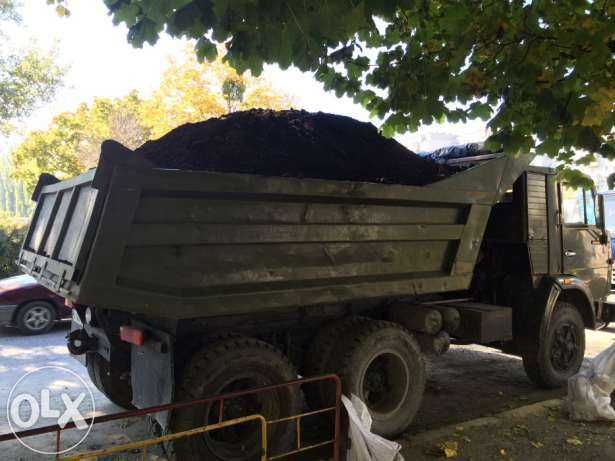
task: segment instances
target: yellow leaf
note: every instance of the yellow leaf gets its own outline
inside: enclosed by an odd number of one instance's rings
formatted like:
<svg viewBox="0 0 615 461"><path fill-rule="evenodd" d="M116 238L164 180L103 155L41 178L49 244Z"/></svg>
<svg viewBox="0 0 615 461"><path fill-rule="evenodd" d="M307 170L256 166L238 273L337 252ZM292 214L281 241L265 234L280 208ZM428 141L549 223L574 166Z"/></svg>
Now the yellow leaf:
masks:
<svg viewBox="0 0 615 461"><path fill-rule="evenodd" d="M440 445L440 447L443 453L447 459L457 457L458 455L458 443L455 441L446 441Z"/></svg>
<svg viewBox="0 0 615 461"><path fill-rule="evenodd" d="M577 436L573 436L567 439L566 438L566 442L571 445L578 446L582 446L583 444L584 443L580 440L579 440Z"/></svg>
<svg viewBox="0 0 615 461"><path fill-rule="evenodd" d="M541 443L542 442L537 441L533 441L532 440L531 445L536 448L541 448L545 446Z"/></svg>

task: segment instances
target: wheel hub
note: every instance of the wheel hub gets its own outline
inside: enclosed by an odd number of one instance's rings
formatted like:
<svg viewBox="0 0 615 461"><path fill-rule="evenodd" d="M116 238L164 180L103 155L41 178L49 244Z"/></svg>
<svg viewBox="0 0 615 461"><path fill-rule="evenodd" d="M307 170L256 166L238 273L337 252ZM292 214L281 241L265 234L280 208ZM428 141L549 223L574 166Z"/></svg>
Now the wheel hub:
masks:
<svg viewBox="0 0 615 461"><path fill-rule="evenodd" d="M48 325L51 320L51 316L49 310L43 307L33 307L27 311L24 317L24 322L30 330L40 330L44 328Z"/></svg>
<svg viewBox="0 0 615 461"><path fill-rule="evenodd" d="M554 334L554 340L551 354L551 358L554 368L559 371L567 371L576 361L579 348L579 344L578 335L574 325L570 322L566 322L556 328Z"/></svg>
<svg viewBox="0 0 615 461"><path fill-rule="evenodd" d="M409 390L410 384L410 378L409 371L401 357L392 351L380 355L374 358L367 368L363 379L362 392L362 398L365 402L372 412L383 414L389 413L395 411L404 401Z"/></svg>

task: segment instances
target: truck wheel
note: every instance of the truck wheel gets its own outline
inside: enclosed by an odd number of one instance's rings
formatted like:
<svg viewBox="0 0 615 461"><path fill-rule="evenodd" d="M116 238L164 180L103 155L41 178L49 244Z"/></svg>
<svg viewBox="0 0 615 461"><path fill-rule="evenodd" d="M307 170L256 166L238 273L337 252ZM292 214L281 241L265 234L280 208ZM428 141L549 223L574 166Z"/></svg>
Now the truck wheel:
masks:
<svg viewBox="0 0 615 461"><path fill-rule="evenodd" d="M298 375L285 356L269 344L255 339L238 337L220 341L196 352L189 361L177 387L176 401L201 399L231 392L294 380ZM258 427L255 423L247 423L179 440L174 445L177 459L200 459L229 461L255 459L260 452L261 442ZM301 408L300 390L293 387L227 400L224 405L224 420L256 414L260 414L269 420L298 414ZM219 403L174 410L171 421L171 432L177 432L218 422ZM269 454L288 448L294 439L294 424L281 423L272 425L268 429Z"/></svg>
<svg viewBox="0 0 615 461"><path fill-rule="evenodd" d="M44 301L32 301L22 306L17 313L15 320L16 325L23 334L32 335L42 334L47 332L53 327L56 316L56 312L53 306Z"/></svg>
<svg viewBox="0 0 615 461"><path fill-rule="evenodd" d="M372 431L385 437L393 437L404 431L412 421L420 406L425 389L426 377L425 363L418 344L408 331L396 323L384 321L370 321L347 333L347 337L339 343L338 374L342 380L344 390L347 395L355 394L367 405L373 420Z"/></svg>
<svg viewBox="0 0 615 461"><path fill-rule="evenodd" d="M136 408L132 404L132 389L129 379L123 379L118 371L111 368L109 362L105 360L97 353L87 353L87 368L88 374L92 382L98 390L104 394L109 400L118 406L127 409L132 409Z"/></svg>
<svg viewBox="0 0 615 461"><path fill-rule="evenodd" d="M580 368L583 360L585 348L585 328L583 320L577 309L570 303L559 301L550 320L548 329L544 338L537 338L534 348L523 355L523 362L526 373L531 380L538 385L545 388L556 388L564 386L569 378L576 374Z"/></svg>
<svg viewBox="0 0 615 461"><path fill-rule="evenodd" d="M304 366L304 376L309 377L322 375L334 372L333 364L331 360L341 338L346 336L346 332L369 320L368 318L362 317L351 316L333 322L325 326L318 331L308 349L305 355ZM320 382L305 385L305 393L308 404L314 410L330 406L334 403L335 390L332 382Z"/></svg>

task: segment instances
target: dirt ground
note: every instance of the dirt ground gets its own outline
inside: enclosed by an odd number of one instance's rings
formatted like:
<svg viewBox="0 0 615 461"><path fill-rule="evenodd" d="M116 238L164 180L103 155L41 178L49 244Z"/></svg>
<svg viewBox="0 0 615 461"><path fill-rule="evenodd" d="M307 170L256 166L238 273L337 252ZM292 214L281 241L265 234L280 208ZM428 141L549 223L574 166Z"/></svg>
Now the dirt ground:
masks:
<svg viewBox="0 0 615 461"><path fill-rule="evenodd" d="M438 358L428 361L427 365L428 373L427 388L421 408L414 422L407 433L411 435L442 426L477 418L488 416L525 405L564 396L567 389L551 390L538 389L527 377L520 358L514 357L483 346L452 346L450 351ZM615 327L602 331L587 331L586 359L593 357L611 345L615 339Z"/></svg>
<svg viewBox="0 0 615 461"><path fill-rule="evenodd" d="M443 448L449 448L449 459L466 460L599 460L615 459L615 423L579 423L570 421L561 407L561 397L565 396L567 390L544 390L536 388L526 376L520 359L480 346L453 346L446 355L428 362L428 385L421 409L409 431L397 440L403 447L402 453L406 460L422 460L447 459ZM611 345L615 339L615 328L597 332L587 331L586 359L593 357Z"/></svg>
<svg viewBox="0 0 615 461"><path fill-rule="evenodd" d="M526 413L526 407L535 408L532 404L562 397L566 390L548 391L537 389L526 376L520 359L480 346L454 346L446 355L428 363L429 378L426 394L420 411L414 423L399 441L403 446L406 461L445 458L438 446L441 442L457 442L457 459L489 460L494 459L519 459L566 460L615 459L615 425L571 423L556 407L548 406L545 413L530 411ZM65 346L65 327L58 327L48 334L36 337L22 337L12 330L0 330L0 432L6 432L6 399L9 390L16 379L29 369L48 364L63 365L86 377L87 374L81 365L68 356ZM79 448L83 450L94 450L148 437L147 425L141 419L119 423L98 425ZM615 339L615 328L600 332L587 331L587 357L592 357L612 344ZM1 459L27 460L54 459L34 454L15 442L2 446ZM112 413L119 410L95 390L97 413ZM65 443L70 443L72 435L67 433ZM466 423L479 418L478 423Z"/></svg>
<svg viewBox="0 0 615 461"><path fill-rule="evenodd" d="M569 420L559 398L519 408L488 417L470 421L413 436L408 436L398 441L403 445L402 453L406 460L428 460L443 459L466 460L605 460L615 459L615 423L602 422L588 423L573 422Z"/></svg>

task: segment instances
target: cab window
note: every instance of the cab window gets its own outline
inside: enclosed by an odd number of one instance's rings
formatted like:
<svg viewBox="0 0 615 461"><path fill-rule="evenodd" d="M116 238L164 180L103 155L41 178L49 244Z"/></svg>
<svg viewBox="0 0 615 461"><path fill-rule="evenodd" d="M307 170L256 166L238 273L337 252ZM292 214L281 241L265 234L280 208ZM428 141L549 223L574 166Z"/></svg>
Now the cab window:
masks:
<svg viewBox="0 0 615 461"><path fill-rule="evenodd" d="M563 222L568 225L585 226L590 225L595 226L599 220L597 204L593 190L589 189L576 189L564 186L562 188L562 203L561 205Z"/></svg>

